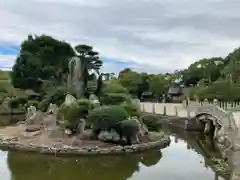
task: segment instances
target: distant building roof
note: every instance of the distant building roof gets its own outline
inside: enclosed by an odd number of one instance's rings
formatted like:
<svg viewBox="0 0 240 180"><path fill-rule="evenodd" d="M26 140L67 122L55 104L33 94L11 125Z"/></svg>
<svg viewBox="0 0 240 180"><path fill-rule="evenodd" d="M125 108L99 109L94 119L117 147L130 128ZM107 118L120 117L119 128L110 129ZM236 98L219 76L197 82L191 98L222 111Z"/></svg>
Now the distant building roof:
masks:
<svg viewBox="0 0 240 180"><path fill-rule="evenodd" d="M179 85L173 85L173 86L169 88L168 94L170 95L177 96L184 94L184 87L183 87Z"/></svg>

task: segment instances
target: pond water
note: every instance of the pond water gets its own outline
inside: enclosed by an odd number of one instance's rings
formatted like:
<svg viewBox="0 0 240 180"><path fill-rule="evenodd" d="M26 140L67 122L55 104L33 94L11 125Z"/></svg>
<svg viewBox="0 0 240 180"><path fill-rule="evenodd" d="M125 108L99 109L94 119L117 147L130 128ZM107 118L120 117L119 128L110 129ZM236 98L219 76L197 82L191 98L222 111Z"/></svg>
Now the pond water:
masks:
<svg viewBox="0 0 240 180"><path fill-rule="evenodd" d="M81 180L147 180L149 177L152 180L206 180L227 180L222 177L213 171L209 158L213 156L218 156L213 147L208 143L203 143L202 147L196 142L197 136L189 134L180 135L171 133L171 142L170 146L160 151L156 150L146 153L122 156L108 157L69 158L61 158L25 153L0 151L0 180ZM205 138L201 143L207 140Z"/></svg>

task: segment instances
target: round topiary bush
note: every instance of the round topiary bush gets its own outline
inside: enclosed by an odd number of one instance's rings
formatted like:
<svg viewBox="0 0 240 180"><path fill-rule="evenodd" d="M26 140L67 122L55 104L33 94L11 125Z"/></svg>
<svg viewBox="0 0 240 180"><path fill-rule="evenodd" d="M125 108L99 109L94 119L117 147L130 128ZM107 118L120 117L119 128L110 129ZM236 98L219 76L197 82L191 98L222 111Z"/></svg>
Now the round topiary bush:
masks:
<svg viewBox="0 0 240 180"><path fill-rule="evenodd" d="M86 118L88 114L89 110L93 108L91 102L87 99L81 99L77 101L77 103L79 107L78 106L79 112L79 116L82 118Z"/></svg>
<svg viewBox="0 0 240 180"><path fill-rule="evenodd" d="M128 118L128 113L124 108L120 106L115 105L113 106L104 106L97 108L94 109L89 112L89 116L88 117L87 122L93 125L94 129L108 129L113 127L118 123Z"/></svg>
<svg viewBox="0 0 240 180"><path fill-rule="evenodd" d="M79 106L76 104L72 104L67 106L63 104L64 105L60 106L59 111L59 115L60 113L63 117L63 120L66 121L71 122L69 123L73 122L81 116L79 112Z"/></svg>
<svg viewBox="0 0 240 180"><path fill-rule="evenodd" d="M59 109L58 113L57 118L64 121L64 126L69 129L73 131L74 133L79 123L81 118L85 118L84 119L88 116L88 113L91 108L91 104L89 100L87 99L81 99L76 102L77 103L71 103L73 104L69 105L62 104Z"/></svg>
<svg viewBox="0 0 240 180"><path fill-rule="evenodd" d="M131 98L128 94L120 93L108 93L104 94L104 95L100 97L100 103L104 105L118 105L124 102L131 103Z"/></svg>
<svg viewBox="0 0 240 180"><path fill-rule="evenodd" d="M150 132L151 131L159 131L160 126L159 122L159 118L155 115L150 114L146 115L145 115L140 118L145 125L146 125Z"/></svg>
<svg viewBox="0 0 240 180"><path fill-rule="evenodd" d="M134 117L140 117L141 112L139 110L135 105L128 103L124 102L126 103L122 103L121 106L122 107L127 111L129 116L132 117L136 116Z"/></svg>

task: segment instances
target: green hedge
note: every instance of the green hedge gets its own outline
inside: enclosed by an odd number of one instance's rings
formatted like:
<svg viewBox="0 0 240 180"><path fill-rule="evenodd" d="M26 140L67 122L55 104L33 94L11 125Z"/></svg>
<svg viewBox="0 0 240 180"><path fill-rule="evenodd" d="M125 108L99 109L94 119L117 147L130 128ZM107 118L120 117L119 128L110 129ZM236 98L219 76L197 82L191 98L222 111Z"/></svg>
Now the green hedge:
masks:
<svg viewBox="0 0 240 180"><path fill-rule="evenodd" d="M110 81L109 83L107 83L103 89L103 92L104 94L109 93L116 93L127 94L129 93L127 89L122 86L121 84L114 82L111 83Z"/></svg>
<svg viewBox="0 0 240 180"><path fill-rule="evenodd" d="M129 116L132 117L137 116L135 117L140 117L141 113L138 108L134 105L129 103L122 103L121 106L122 107L127 111Z"/></svg>
<svg viewBox="0 0 240 180"><path fill-rule="evenodd" d="M117 123L126 119L127 119L128 115L128 113L123 107L115 105L111 105L113 106L104 106L97 108L94 109L89 112L89 116L88 117L87 122L91 124L97 129L102 129L114 127Z"/></svg>
<svg viewBox="0 0 240 180"><path fill-rule="evenodd" d="M46 112L47 111L50 104L50 102L46 99L45 99L38 104L38 109L42 111L42 112Z"/></svg>
<svg viewBox="0 0 240 180"><path fill-rule="evenodd" d="M27 98L21 97L16 98L18 97L13 97L15 98L10 99L8 103L9 107L13 109L20 107L18 106L23 106L28 102Z"/></svg>
<svg viewBox="0 0 240 180"><path fill-rule="evenodd" d="M141 118L141 119L143 122L147 127L149 131L159 131L160 128L159 119L156 115L148 114L147 115L143 115Z"/></svg>
<svg viewBox="0 0 240 180"><path fill-rule="evenodd" d="M24 105L25 109L26 109L31 106L35 106L37 109L39 107L39 103L41 102L34 100L30 100Z"/></svg>
<svg viewBox="0 0 240 180"><path fill-rule="evenodd" d="M131 103L131 97L129 95L121 93L107 93L100 97L100 103L103 105L118 105L124 102Z"/></svg>
<svg viewBox="0 0 240 180"><path fill-rule="evenodd" d="M221 80L214 82L207 86L202 86L194 87L189 90L189 94L191 99L197 99L201 101L205 99L205 98L211 101L215 99L221 100L224 101L233 101L240 100L240 83L233 83L227 80Z"/></svg>

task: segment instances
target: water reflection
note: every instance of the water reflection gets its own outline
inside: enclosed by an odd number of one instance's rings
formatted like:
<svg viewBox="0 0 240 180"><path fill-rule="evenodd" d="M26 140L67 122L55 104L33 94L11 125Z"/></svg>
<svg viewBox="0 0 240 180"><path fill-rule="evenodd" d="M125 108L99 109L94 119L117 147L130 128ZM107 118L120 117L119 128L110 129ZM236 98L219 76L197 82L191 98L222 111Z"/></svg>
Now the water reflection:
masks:
<svg viewBox="0 0 240 180"><path fill-rule="evenodd" d="M9 168L12 173L12 176L14 180L54 180L69 180L67 179L76 180L82 179L87 180L97 180L95 179L104 180L125 180L131 177L133 173L139 171L139 166L140 162L146 166L150 166L154 165L159 162L162 156L160 152L155 151L147 154L142 154L125 156L109 157L93 157L89 158L69 159L64 159L28 154L12 152L8 152L8 159L7 159Z"/></svg>
<svg viewBox="0 0 240 180"><path fill-rule="evenodd" d="M151 180L157 180L161 179L166 180L216 180L224 180L229 179L223 175L215 173L212 167L211 157L219 157L219 154L216 149L211 140L203 136L178 132L171 130L166 130L171 136L172 143L169 147L161 151L153 151L145 153L124 156L108 157L96 157L74 158L61 158L31 154L12 152L0 152L0 166L1 180L73 180L77 180L81 179L86 180L145 180L151 178Z"/></svg>

